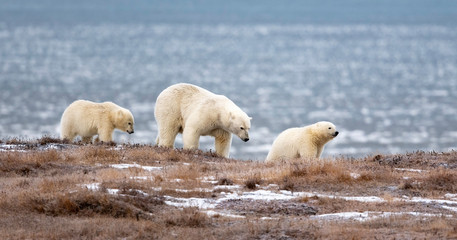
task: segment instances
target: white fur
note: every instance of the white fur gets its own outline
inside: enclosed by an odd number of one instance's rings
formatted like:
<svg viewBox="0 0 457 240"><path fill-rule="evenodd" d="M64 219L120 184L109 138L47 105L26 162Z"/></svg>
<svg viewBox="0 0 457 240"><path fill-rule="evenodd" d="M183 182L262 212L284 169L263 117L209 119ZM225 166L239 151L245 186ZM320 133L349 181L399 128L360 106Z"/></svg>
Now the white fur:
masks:
<svg viewBox="0 0 457 240"><path fill-rule="evenodd" d="M215 137L215 148L217 154L224 157L228 157L231 145L232 133L236 135L245 141L249 140L250 119L246 113L244 112L228 98L222 95L218 95L197 86L189 84L181 83L169 87L162 91L157 99L154 113L158 126L159 134L157 138L157 142L158 146L174 148L175 139L178 133L183 133L183 139L184 149L197 149L199 146L199 140L200 136L211 136Z"/></svg>
<svg viewBox="0 0 457 240"><path fill-rule="evenodd" d="M115 128L130 133L134 133L134 118L130 111L111 102L97 103L84 100L77 100L68 106L64 112L61 119L61 138L73 141L76 136L81 136L83 141L87 143L91 141L93 136L98 135L98 140L105 142L112 141L112 134Z"/></svg>
<svg viewBox="0 0 457 240"><path fill-rule="evenodd" d="M266 159L266 162L271 162L296 158L319 158L321 155L325 144L334 138L338 133L334 124L327 122L319 122L314 124L299 128L291 128L280 133L273 143L272 147Z"/></svg>

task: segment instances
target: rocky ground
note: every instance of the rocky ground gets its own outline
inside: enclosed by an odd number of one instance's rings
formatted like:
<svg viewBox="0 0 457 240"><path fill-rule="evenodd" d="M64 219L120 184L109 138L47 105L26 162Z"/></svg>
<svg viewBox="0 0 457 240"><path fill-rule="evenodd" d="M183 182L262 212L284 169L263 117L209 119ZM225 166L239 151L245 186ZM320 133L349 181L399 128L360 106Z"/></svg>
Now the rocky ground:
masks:
<svg viewBox="0 0 457 240"><path fill-rule="evenodd" d="M72 144L55 139L45 137L35 140L6 139L0 141L0 239L230 239L434 239L457 238L457 152L418 152L392 155L374 155L359 159L328 159L314 160L298 159L287 162L268 164L262 162L220 158L209 152L173 150L146 145L129 144L121 145L114 144L92 145Z"/></svg>

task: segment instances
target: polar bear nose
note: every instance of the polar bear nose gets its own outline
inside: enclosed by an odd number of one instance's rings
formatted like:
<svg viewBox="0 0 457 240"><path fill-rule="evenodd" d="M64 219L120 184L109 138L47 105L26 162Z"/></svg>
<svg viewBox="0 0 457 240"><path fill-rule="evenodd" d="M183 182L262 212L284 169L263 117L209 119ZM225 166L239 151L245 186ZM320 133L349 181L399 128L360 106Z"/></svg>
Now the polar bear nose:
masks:
<svg viewBox="0 0 457 240"><path fill-rule="evenodd" d="M339 133L337 130L334 134L335 138Z"/></svg>
<svg viewBox="0 0 457 240"><path fill-rule="evenodd" d="M249 138L244 138L243 141L245 142L249 141Z"/></svg>

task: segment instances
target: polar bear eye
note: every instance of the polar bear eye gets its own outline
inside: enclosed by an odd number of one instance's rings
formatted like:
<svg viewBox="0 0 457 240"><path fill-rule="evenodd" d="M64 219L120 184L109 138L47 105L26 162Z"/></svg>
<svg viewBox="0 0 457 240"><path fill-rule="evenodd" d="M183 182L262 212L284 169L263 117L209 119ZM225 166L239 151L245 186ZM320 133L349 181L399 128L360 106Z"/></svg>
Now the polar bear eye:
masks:
<svg viewBox="0 0 457 240"><path fill-rule="evenodd" d="M241 130L244 130L244 127L240 127Z"/></svg>
<svg viewBox="0 0 457 240"><path fill-rule="evenodd" d="M132 125L129 121L128 125Z"/></svg>
<svg viewBox="0 0 457 240"><path fill-rule="evenodd" d="M328 129L332 129L330 126Z"/></svg>

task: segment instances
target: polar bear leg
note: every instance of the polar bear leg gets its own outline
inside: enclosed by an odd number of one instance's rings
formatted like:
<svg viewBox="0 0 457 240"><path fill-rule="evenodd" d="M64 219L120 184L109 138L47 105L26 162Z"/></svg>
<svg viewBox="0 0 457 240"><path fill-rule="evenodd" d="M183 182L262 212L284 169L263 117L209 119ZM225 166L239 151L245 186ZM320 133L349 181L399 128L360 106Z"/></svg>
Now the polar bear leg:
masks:
<svg viewBox="0 0 457 240"><path fill-rule="evenodd" d="M199 139L201 135L201 133L199 129L199 127L202 123L200 122L202 121L200 113L196 112L195 112L189 116L186 121L183 125L185 126L182 133L183 137L183 148L186 149L198 149L199 145Z"/></svg>
<svg viewBox="0 0 457 240"><path fill-rule="evenodd" d="M61 126L61 138L62 140L66 139L70 141L73 141L76 136L76 134L75 133L71 131L71 124L67 123L62 123ZM64 121L63 119L62 121Z"/></svg>
<svg viewBox="0 0 457 240"><path fill-rule="evenodd" d="M229 155L229 153L231 146L232 138L232 134L229 132L223 130L219 130L215 135L215 148L216 152L219 156L226 157L226 159Z"/></svg>
<svg viewBox="0 0 457 240"><path fill-rule="evenodd" d="M99 132L99 136L98 137L100 141L105 142L111 142L112 140L112 134L114 129L110 128L106 129L104 129Z"/></svg>
<svg viewBox="0 0 457 240"><path fill-rule="evenodd" d="M199 145L199 140L200 136L195 129L191 128L192 127L188 127L184 129L183 134L183 148L186 149L198 149Z"/></svg>
<svg viewBox="0 0 457 240"><path fill-rule="evenodd" d="M302 146L302 147L299 151L300 158L318 158L317 153L318 155L318 148L315 146L305 146L307 147Z"/></svg>
<svg viewBox="0 0 457 240"><path fill-rule="evenodd" d="M320 158L321 155L323 151L324 147L324 146L317 148L317 151L316 158Z"/></svg>
<svg viewBox="0 0 457 240"><path fill-rule="evenodd" d="M72 134L68 132L64 133L61 134L61 139L63 140L65 139L71 141L73 141L76 136L76 134Z"/></svg>
<svg viewBox="0 0 457 240"><path fill-rule="evenodd" d="M272 162L277 160L278 158L278 157L275 151L273 150L275 149L271 149L267 156L265 160L267 162Z"/></svg>
<svg viewBox="0 0 457 240"><path fill-rule="evenodd" d="M166 128L164 127L159 128L159 134L156 141L158 146L162 147L166 147L173 148L175 140L176 137L179 131L179 129L178 127L170 126L172 127L168 126Z"/></svg>

